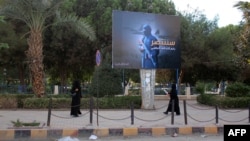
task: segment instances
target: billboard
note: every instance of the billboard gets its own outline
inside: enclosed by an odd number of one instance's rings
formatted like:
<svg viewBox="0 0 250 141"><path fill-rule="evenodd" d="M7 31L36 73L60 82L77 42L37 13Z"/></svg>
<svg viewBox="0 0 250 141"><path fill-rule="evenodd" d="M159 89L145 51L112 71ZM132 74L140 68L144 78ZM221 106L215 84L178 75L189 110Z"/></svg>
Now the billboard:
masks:
<svg viewBox="0 0 250 141"><path fill-rule="evenodd" d="M122 11L114 10L112 14L112 67L115 68L138 69L162 69L166 68L171 69L176 69L180 67L180 61L181 63L180 54L180 18L177 16L167 15L136 12Z"/></svg>

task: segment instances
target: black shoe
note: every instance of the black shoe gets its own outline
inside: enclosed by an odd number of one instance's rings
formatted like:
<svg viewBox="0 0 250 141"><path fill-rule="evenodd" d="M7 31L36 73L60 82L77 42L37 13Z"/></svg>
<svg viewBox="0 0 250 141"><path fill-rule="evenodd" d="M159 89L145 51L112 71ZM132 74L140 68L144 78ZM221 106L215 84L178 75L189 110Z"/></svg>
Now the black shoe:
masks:
<svg viewBox="0 0 250 141"><path fill-rule="evenodd" d="M169 113L167 112L162 112L167 115Z"/></svg>
<svg viewBox="0 0 250 141"><path fill-rule="evenodd" d="M175 114L178 116L181 114L179 113L180 114Z"/></svg>
<svg viewBox="0 0 250 141"><path fill-rule="evenodd" d="M77 113L81 115L82 114L80 111Z"/></svg>
<svg viewBox="0 0 250 141"><path fill-rule="evenodd" d="M78 115L73 115L73 117L78 117Z"/></svg>

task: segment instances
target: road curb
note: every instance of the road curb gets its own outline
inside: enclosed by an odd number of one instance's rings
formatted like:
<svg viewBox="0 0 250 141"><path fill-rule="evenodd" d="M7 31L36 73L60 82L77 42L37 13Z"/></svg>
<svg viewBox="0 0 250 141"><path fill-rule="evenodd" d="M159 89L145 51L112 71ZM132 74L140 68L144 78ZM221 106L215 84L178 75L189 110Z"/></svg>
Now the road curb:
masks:
<svg viewBox="0 0 250 141"><path fill-rule="evenodd" d="M45 129L0 129L0 141L4 141L23 138L40 139L46 139L52 137L57 137L59 138L67 136L76 137L83 137L93 135L93 134L100 137L107 136L131 136L146 135L155 136L172 135L175 133L182 135L203 134L223 134L224 127L223 126L219 126L213 125L215 126L206 126L202 127L196 126L190 127L192 126L172 127L164 127L142 128L133 127L119 128L106 128L84 129L71 128L59 129L49 129L51 128Z"/></svg>

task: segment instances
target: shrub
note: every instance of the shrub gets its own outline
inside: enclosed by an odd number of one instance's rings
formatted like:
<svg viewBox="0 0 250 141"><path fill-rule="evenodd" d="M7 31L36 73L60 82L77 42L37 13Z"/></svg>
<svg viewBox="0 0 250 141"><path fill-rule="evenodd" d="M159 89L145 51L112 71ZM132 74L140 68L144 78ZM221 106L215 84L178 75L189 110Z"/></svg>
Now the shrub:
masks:
<svg viewBox="0 0 250 141"><path fill-rule="evenodd" d="M128 91L129 95L140 95L141 91L140 89L129 89Z"/></svg>
<svg viewBox="0 0 250 141"><path fill-rule="evenodd" d="M51 98L51 103L52 109L70 109L71 105L71 98L68 94L62 95L46 95L48 96L41 98L37 98L33 96L35 95L25 94L9 94L3 95L4 94L0 95L0 108L4 109L8 108L11 109L15 108L36 109L47 109L49 108L50 100ZM93 98L94 106L93 108L96 108L97 104L97 100L98 100L100 109L129 109L132 103L134 103L134 108L140 108L141 106L141 96L119 96L113 97L115 96L109 96L111 97ZM90 98L88 97L83 97L81 100L81 109L89 109L90 105Z"/></svg>
<svg viewBox="0 0 250 141"><path fill-rule="evenodd" d="M24 100L24 104L23 108L30 109L43 109L48 108L49 102L48 98L28 98Z"/></svg>
<svg viewBox="0 0 250 141"><path fill-rule="evenodd" d="M199 95L197 98L197 100L199 103L211 106L217 106L221 108L248 108L250 103L250 97L227 97L218 95L210 94L206 94L202 95Z"/></svg>
<svg viewBox="0 0 250 141"><path fill-rule="evenodd" d="M216 97L215 96L217 95L211 94L201 94L203 95L198 95L197 100L199 103L206 105L214 106L215 104L213 103L218 103L214 101L216 101Z"/></svg>
<svg viewBox="0 0 250 141"><path fill-rule="evenodd" d="M107 63L103 63L100 67L96 68L96 70L93 75L91 83L89 86L88 90L89 94L95 97L113 96L117 94L122 94L123 92L122 86L121 83L122 82L121 71L119 70L112 69Z"/></svg>
<svg viewBox="0 0 250 141"><path fill-rule="evenodd" d="M195 87L197 92L201 94L204 94L205 92L205 83L201 82L197 82L196 87Z"/></svg>
<svg viewBox="0 0 250 141"><path fill-rule="evenodd" d="M15 96L16 95L8 94L3 94L1 95L0 96L0 108L3 109L18 108L17 99Z"/></svg>
<svg viewBox="0 0 250 141"><path fill-rule="evenodd" d="M24 99L34 97L34 95L28 94L0 94L0 108L22 108L23 106L23 101Z"/></svg>
<svg viewBox="0 0 250 141"><path fill-rule="evenodd" d="M95 107L97 106L96 104L98 99L99 108L104 109L129 109L132 103L134 104L134 108L137 109L141 107L141 96L119 96L115 97L105 97L96 99L96 98L94 99Z"/></svg>
<svg viewBox="0 0 250 141"><path fill-rule="evenodd" d="M21 122L18 118L17 121L11 121L14 127L18 127L29 126L39 126L40 124L40 122L32 121L34 122Z"/></svg>
<svg viewBox="0 0 250 141"><path fill-rule="evenodd" d="M243 83L237 82L232 84L231 83L228 87L227 85L226 91L225 91L227 96L230 97L250 97L250 87Z"/></svg>

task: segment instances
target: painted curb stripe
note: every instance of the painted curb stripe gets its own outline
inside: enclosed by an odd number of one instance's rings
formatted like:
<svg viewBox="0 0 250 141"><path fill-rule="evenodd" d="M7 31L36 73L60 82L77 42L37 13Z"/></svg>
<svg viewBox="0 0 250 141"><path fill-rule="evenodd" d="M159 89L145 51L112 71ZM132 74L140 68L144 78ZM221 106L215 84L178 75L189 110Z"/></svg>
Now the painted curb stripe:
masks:
<svg viewBox="0 0 250 141"><path fill-rule="evenodd" d="M184 126L182 127L166 127L168 128L163 127L143 128L132 127L124 128L108 128L86 129L69 128L63 129L0 129L0 141L5 140L10 140L22 138L42 139L52 137L56 137L61 138L59 137L69 136L80 137L89 136L93 134L100 137L103 136L128 136L147 135L158 136L167 135L171 135L174 133L186 135L195 134L199 133L202 134L223 134L224 128L223 126L214 126L198 127L194 127Z"/></svg>

